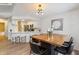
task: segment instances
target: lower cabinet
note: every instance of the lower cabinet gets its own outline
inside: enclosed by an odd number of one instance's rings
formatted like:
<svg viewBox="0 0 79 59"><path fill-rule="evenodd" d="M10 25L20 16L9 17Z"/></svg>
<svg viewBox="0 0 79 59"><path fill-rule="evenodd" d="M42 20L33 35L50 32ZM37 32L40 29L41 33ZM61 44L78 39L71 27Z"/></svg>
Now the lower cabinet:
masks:
<svg viewBox="0 0 79 59"><path fill-rule="evenodd" d="M30 36L35 35L40 33L30 32L23 32L25 33L21 32L16 33L18 32L15 33L11 33L10 37L9 35L11 41L14 42L20 42L18 43L23 42L29 42L30 40Z"/></svg>

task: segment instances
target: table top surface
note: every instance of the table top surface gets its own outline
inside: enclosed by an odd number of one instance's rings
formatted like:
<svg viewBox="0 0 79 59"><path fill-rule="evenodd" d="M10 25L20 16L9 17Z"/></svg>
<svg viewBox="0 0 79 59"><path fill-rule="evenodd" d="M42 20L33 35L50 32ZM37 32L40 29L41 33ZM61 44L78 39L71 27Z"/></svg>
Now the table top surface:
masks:
<svg viewBox="0 0 79 59"><path fill-rule="evenodd" d="M60 46L64 43L64 39L65 35L54 34L50 37L46 34L42 34L38 35L33 35L32 38L34 38L40 41L46 42L53 45Z"/></svg>

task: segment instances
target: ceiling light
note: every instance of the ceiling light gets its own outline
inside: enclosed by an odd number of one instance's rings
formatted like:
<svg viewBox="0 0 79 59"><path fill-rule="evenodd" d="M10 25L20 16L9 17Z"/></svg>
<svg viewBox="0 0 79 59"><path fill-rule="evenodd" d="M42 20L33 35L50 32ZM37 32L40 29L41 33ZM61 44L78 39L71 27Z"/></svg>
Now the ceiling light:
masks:
<svg viewBox="0 0 79 59"><path fill-rule="evenodd" d="M36 14L39 15L43 15L44 13L44 5L42 4L38 4L36 8Z"/></svg>

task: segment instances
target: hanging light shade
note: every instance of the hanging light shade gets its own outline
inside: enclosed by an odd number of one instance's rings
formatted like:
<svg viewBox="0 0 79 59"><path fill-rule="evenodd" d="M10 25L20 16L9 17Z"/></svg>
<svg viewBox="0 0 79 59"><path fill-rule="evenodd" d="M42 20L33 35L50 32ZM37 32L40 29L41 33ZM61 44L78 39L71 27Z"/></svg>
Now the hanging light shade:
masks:
<svg viewBox="0 0 79 59"><path fill-rule="evenodd" d="M38 4L36 10L37 10L36 14L39 15L43 15L44 13L43 14L44 9L44 5L42 4Z"/></svg>
<svg viewBox="0 0 79 59"><path fill-rule="evenodd" d="M35 5L35 3L32 5L34 13L35 14L39 16L44 15L45 9L47 5L46 3L36 3Z"/></svg>

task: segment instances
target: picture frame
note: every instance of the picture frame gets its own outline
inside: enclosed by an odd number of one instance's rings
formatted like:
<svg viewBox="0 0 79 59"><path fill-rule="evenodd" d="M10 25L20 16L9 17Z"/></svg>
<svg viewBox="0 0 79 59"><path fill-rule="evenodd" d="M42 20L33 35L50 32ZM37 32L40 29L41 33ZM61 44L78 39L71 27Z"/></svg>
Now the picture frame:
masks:
<svg viewBox="0 0 79 59"><path fill-rule="evenodd" d="M62 31L63 29L63 18L58 18L60 19L52 19L51 22L51 28L53 28L53 30L58 30Z"/></svg>

